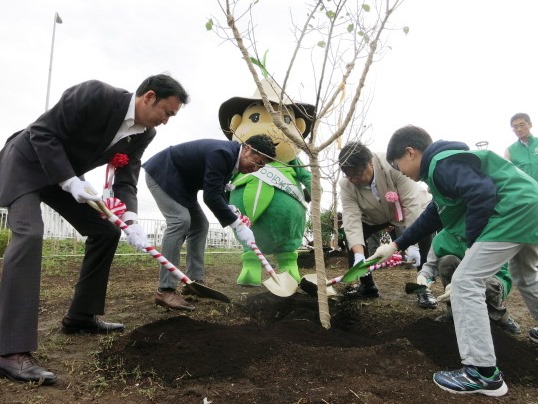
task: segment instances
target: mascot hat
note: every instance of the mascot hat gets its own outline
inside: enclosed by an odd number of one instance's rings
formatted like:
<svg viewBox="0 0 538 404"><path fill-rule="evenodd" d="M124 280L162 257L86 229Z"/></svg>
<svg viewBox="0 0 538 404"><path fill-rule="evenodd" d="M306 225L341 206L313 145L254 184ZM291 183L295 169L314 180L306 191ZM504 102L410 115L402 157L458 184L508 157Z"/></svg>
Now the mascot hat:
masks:
<svg viewBox="0 0 538 404"><path fill-rule="evenodd" d="M284 94L281 101L280 88L274 81L265 79L260 82L269 101L276 104L282 104L293 109L296 118L304 118L306 125L306 129L302 135L305 139L311 131L315 109L313 105L304 103L296 102L292 100ZM230 121L235 114L242 115L246 108L253 103L262 100L260 93L256 86L256 90L251 98L233 97L224 102L219 109L219 120L221 128L228 139L232 139L233 134L230 130Z"/></svg>

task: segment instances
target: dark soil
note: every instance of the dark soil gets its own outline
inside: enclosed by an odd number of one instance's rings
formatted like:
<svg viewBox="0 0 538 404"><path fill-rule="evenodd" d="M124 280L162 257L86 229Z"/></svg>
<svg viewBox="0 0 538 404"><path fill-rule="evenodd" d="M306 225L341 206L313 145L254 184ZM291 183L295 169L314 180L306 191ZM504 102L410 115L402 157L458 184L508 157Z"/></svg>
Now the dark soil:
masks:
<svg viewBox="0 0 538 404"><path fill-rule="evenodd" d="M380 270L374 275L382 297L368 301L330 300L331 328L327 330L320 326L316 299L300 292L288 298L277 297L263 288L244 288L234 284L240 268L239 255L236 264L207 268L207 284L230 296L231 304L198 297L189 297L197 307L193 312L168 311L152 304L157 275L154 266L136 270L116 264L111 277L105 321L122 321L126 326L125 333L108 336L81 335L69 336L61 334L59 323L68 304L77 270L77 262L68 264L56 273L43 276L39 359L44 366L58 374L59 380L55 386L32 386L0 379L0 403L60 403L85 402L114 404L121 403L318 403L489 403L493 402L538 403L538 346L527 338L527 330L535 325L516 290L509 296L509 311L522 327L522 335L511 335L493 325L492 329L498 361L509 388L508 395L497 399L474 395L462 397L441 390L431 381L434 371L461 368L453 325L433 321L444 309L426 310L417 307L415 295L406 295L404 289L406 282L414 282L416 271L402 267ZM347 270L344 256L328 257L327 269L330 278ZM434 284L434 294L441 294L440 286ZM313 269L303 268L303 274L312 273ZM300 261L305 265L311 260L307 258Z"/></svg>

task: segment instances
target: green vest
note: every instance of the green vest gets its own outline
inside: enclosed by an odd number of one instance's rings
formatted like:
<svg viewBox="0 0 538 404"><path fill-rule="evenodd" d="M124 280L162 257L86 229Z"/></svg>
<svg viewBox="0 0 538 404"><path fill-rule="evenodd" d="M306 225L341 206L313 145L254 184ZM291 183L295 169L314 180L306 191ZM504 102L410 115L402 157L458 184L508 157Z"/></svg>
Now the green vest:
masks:
<svg viewBox="0 0 538 404"><path fill-rule="evenodd" d="M466 240L450 233L445 228L436 234L432 242L432 248L437 258L440 258L447 255L453 255L462 260L467 249L467 245ZM506 298L511 289L512 281L508 268L508 263L505 263L495 275L498 280L504 285L503 292L503 298Z"/></svg>
<svg viewBox="0 0 538 404"><path fill-rule="evenodd" d="M538 139L531 135L528 136L528 144L527 146L518 141L509 146L508 149L512 163L536 180L538 181Z"/></svg>
<svg viewBox="0 0 538 404"><path fill-rule="evenodd" d="M508 161L489 150L466 151L458 150L447 150L437 154L432 158L426 178L422 178L429 187L440 218L444 228L451 233L464 239L466 235L466 206L462 198L454 199L443 196L438 190L432 177L439 161L450 156L459 154L470 161L478 158L480 162L480 170L487 176L491 177L497 187L497 201L494 212L476 241L490 241L538 244L538 193L535 181Z"/></svg>

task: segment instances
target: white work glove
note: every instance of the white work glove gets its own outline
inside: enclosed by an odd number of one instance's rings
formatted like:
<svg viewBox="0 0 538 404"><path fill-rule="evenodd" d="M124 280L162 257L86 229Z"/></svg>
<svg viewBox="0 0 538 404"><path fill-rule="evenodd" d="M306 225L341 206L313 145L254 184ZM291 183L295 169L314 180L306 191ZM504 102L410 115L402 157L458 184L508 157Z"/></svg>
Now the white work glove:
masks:
<svg viewBox="0 0 538 404"><path fill-rule="evenodd" d="M378 247L373 255L367 258L367 261L369 261L376 258L380 258L380 263L385 261L389 259L397 250L397 246L392 242L388 244L383 244Z"/></svg>
<svg viewBox="0 0 538 404"><path fill-rule="evenodd" d="M434 282L432 279L424 277L426 276L419 274L417 276L416 282L417 284L426 286L429 288L431 284L435 283Z"/></svg>
<svg viewBox="0 0 538 404"><path fill-rule="evenodd" d="M420 266L421 262L420 252L418 246L414 245L410 245L407 250L406 259L410 262L414 260L413 267L417 267Z"/></svg>
<svg viewBox="0 0 538 404"><path fill-rule="evenodd" d="M239 217L239 216L241 213L238 208L234 205L228 205L228 206L230 209L235 215Z"/></svg>
<svg viewBox="0 0 538 404"><path fill-rule="evenodd" d="M445 288L445 292L437 298L437 301L441 303L446 303L450 301L451 288L451 284L448 284Z"/></svg>
<svg viewBox="0 0 538 404"><path fill-rule="evenodd" d="M64 191L71 193L75 200L80 203L85 203L89 201L100 201L101 197L97 195L97 192L92 186L89 182L80 180L78 177L73 177L69 179L60 183L59 184Z"/></svg>
<svg viewBox="0 0 538 404"><path fill-rule="evenodd" d="M127 240L129 244L137 249L142 250L149 246L149 242L148 242L146 233L140 225L136 223L128 226L129 232L127 236Z"/></svg>
<svg viewBox="0 0 538 404"><path fill-rule="evenodd" d="M354 256L354 262L353 266L354 266L360 263L360 262L365 260L365 256L361 253L355 253Z"/></svg>
<svg viewBox="0 0 538 404"><path fill-rule="evenodd" d="M254 235L252 231L242 220L238 218L238 219L229 226L234 230L235 237L244 247L252 248L252 243L255 243Z"/></svg>

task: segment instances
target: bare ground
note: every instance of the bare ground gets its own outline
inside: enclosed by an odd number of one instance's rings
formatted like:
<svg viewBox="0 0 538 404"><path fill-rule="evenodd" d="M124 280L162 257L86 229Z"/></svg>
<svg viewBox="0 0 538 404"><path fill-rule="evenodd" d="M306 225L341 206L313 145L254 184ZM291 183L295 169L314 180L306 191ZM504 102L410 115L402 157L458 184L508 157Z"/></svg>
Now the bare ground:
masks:
<svg viewBox="0 0 538 404"><path fill-rule="evenodd" d="M377 271L375 278L381 294L381 298L365 301L331 300L332 328L326 331L319 323L316 298L300 293L288 298L274 296L264 288L244 288L234 284L241 265L238 256L228 264L207 266L207 281L209 285L227 294L233 302L227 303L191 296L196 308L193 313L169 311L152 304L157 274L153 261L141 259L143 264L115 264L111 275L105 320L123 322L127 327L125 333L106 336L61 334L60 321L68 305L79 262L69 260L43 275L40 320L40 348L37 354L42 364L60 377L55 386L36 386L0 379L0 402L5 403L197 403L333 403L441 403L538 403L538 344L531 343L526 334L530 327L535 326L516 289L509 296L509 311L522 326L523 334L514 336L492 326L499 366L504 373L509 389L508 395L497 399L474 395L463 397L440 390L432 381L434 371L461 368L453 326L433 321L444 309L426 310L416 307L415 295L405 295L404 284L415 280L415 271L399 267ZM329 278L341 274L346 270L346 258L332 257L327 262ZM434 284L434 294L440 294L440 287ZM312 269L302 268L303 274L312 273Z"/></svg>

